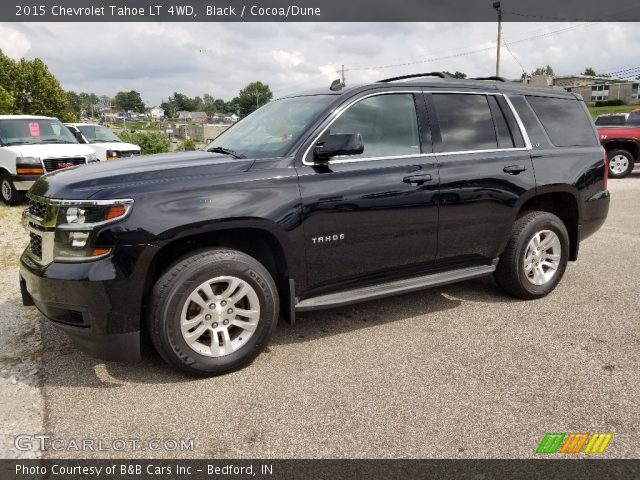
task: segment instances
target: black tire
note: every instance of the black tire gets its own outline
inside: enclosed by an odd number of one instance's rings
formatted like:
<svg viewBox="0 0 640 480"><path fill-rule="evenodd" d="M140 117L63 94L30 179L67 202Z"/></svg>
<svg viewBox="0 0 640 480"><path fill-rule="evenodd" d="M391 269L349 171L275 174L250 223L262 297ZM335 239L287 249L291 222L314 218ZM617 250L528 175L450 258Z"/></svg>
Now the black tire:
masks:
<svg viewBox="0 0 640 480"><path fill-rule="evenodd" d="M11 206L19 205L25 200L26 192L17 190L16 189L11 178L7 172L0 174L0 196L5 204Z"/></svg>
<svg viewBox="0 0 640 480"><path fill-rule="evenodd" d="M623 149L617 149L606 152L609 160L609 178L622 178L626 177L631 174L634 168L635 159L631 152L627 150ZM626 157L626 167L622 170L615 167L617 162L612 160L619 156ZM616 168L615 171L611 169Z"/></svg>
<svg viewBox="0 0 640 480"><path fill-rule="evenodd" d="M513 226L511 237L504 252L501 256L494 275L499 286L509 294L518 298L530 300L543 297L550 293L557 285L561 279L566 269L570 248L568 232L562 220L549 212L539 211L524 212L525 213L517 219ZM560 254L559 265L552 277L545 283L541 285L534 285L527 277L525 272L524 261L527 246L537 232L546 230L552 231L558 237L560 244Z"/></svg>
<svg viewBox="0 0 640 480"><path fill-rule="evenodd" d="M167 269L157 281L151 293L147 319L151 339L155 348L165 361L186 373L195 376L213 376L232 372L249 364L262 352L277 324L279 313L279 299L274 280L266 269L255 259L241 252L229 249L216 248L201 250L179 260ZM198 353L188 345L183 336L180 325L182 310L189 296L202 283L219 276L233 276L249 284L257 295L260 311L257 327L245 344L231 353L220 356L208 356Z"/></svg>

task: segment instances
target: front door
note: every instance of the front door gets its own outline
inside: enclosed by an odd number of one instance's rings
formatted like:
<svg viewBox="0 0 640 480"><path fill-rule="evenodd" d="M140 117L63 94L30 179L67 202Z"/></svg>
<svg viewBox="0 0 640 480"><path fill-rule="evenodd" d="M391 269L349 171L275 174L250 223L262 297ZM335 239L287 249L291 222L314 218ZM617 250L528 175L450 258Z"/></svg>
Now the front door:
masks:
<svg viewBox="0 0 640 480"><path fill-rule="evenodd" d="M314 163L312 147L298 170L302 201L308 284L311 289L326 289L339 283L351 282L355 285L376 275L381 278L391 270L427 267L436 256L438 211L435 199L438 187L438 174L427 133L426 108L421 92L386 92L363 94L328 124L311 146L327 133L359 133L363 138L364 152L359 155L336 157L325 163Z"/></svg>

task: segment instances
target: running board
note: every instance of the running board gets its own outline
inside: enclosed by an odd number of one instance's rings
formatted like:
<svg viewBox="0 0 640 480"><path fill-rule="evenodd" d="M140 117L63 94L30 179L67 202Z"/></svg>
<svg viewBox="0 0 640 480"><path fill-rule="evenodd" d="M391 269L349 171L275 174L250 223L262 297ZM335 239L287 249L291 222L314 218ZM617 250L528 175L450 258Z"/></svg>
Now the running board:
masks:
<svg viewBox="0 0 640 480"><path fill-rule="evenodd" d="M299 312L343 306L376 298L381 298L403 293L407 293L427 288L444 285L487 275L495 271L497 263L497 258L491 264L464 268L406 279L393 281L355 289L347 291L313 297L299 301L295 306L295 311Z"/></svg>

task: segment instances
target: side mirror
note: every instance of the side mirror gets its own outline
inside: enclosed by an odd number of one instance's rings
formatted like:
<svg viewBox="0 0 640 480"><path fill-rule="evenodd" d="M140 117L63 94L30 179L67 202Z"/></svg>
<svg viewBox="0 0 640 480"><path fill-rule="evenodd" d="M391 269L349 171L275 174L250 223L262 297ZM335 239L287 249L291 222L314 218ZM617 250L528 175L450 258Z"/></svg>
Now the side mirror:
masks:
<svg viewBox="0 0 640 480"><path fill-rule="evenodd" d="M326 161L332 157L346 155L356 155L364 152L364 146L362 138L360 134L349 134L339 133L337 134L330 134L319 141L314 148L314 159L321 162Z"/></svg>

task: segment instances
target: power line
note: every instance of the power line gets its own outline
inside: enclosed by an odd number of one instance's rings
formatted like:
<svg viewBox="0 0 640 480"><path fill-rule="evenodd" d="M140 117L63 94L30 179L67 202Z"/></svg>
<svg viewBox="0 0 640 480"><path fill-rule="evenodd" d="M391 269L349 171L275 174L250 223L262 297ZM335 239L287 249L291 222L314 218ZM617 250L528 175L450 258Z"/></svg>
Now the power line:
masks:
<svg viewBox="0 0 640 480"><path fill-rule="evenodd" d="M410 66L423 63L428 63L436 61L467 56L495 49L495 43L492 46L474 50L464 51L445 56L428 58L414 61L395 64L384 65L363 67L354 67L344 70L347 71L378 70L384 69ZM506 43L504 44L508 46L526 42L539 38L542 38L565 32L570 30L588 25L588 23L583 23L581 24L575 25L537 35Z"/></svg>

